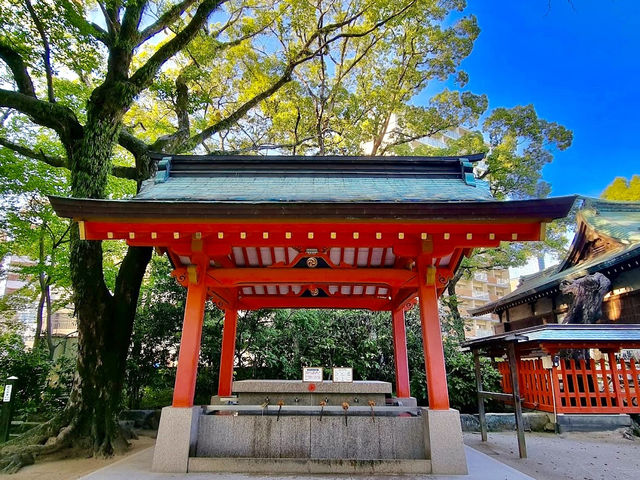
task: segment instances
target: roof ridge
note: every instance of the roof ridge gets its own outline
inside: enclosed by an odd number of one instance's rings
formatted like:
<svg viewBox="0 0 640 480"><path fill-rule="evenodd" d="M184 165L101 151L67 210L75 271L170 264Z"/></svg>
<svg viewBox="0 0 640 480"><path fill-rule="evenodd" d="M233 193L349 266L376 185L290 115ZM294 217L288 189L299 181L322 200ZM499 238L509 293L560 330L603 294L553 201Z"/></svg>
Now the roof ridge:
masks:
<svg viewBox="0 0 640 480"><path fill-rule="evenodd" d="M580 196L579 198L583 199L585 203L580 210L591 208L597 211L636 211L640 212L640 201L622 201L603 199L592 197L588 197Z"/></svg>
<svg viewBox="0 0 640 480"><path fill-rule="evenodd" d="M166 158L187 162L210 161L235 161L239 163L252 163L265 164L274 162L281 163L299 163L304 164L329 162L333 164L338 163L358 163L362 162L387 163L410 163L433 162L457 162L464 160L471 162L481 161L485 157L485 153L472 153L464 155L434 156L412 155L395 156L349 155L324 155L320 156L302 155L237 155L229 154L197 155L175 154L156 152L150 152L150 158L157 161Z"/></svg>

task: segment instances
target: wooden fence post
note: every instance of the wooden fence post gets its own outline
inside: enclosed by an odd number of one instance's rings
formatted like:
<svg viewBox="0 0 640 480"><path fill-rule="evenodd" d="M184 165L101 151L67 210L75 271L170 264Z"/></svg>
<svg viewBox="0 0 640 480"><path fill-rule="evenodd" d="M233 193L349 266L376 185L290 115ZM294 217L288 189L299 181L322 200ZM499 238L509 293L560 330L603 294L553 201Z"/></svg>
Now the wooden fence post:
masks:
<svg viewBox="0 0 640 480"><path fill-rule="evenodd" d="M507 346L507 352L513 389L513 398L515 414L515 418L518 440L519 454L521 458L527 458L527 456L522 409L520 398L518 363L515 351L515 346L514 342L509 342Z"/></svg>
<svg viewBox="0 0 640 480"><path fill-rule="evenodd" d="M473 350L474 363L475 367L475 376L476 380L477 388L479 420L481 432L481 438L483 442L487 442L487 429L485 413L484 402L484 397L481 393L483 390L481 370L480 357L478 350Z"/></svg>

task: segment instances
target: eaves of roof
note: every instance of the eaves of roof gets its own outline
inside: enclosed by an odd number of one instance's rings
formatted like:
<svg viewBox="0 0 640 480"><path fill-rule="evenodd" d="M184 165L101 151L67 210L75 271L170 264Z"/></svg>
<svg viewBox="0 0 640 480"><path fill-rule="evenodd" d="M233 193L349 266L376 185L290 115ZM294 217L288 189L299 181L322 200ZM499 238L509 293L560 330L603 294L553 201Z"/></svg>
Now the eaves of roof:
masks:
<svg viewBox="0 0 640 480"><path fill-rule="evenodd" d="M291 218L351 220L362 219L432 221L479 222L487 220L508 222L532 220L546 222L565 216L576 197L562 197L516 201L454 201L404 202L273 202L266 203L246 202L185 201L151 200L105 200L66 198L51 196L50 201L57 214L62 217L80 219L178 219L182 220L197 219L278 219Z"/></svg>
<svg viewBox="0 0 640 480"><path fill-rule="evenodd" d="M594 325L552 324L546 324L471 340L465 342L461 345L467 349L481 349L495 347L511 342L521 344L525 343L556 342L636 342L640 342L640 325L629 324L621 325L602 324Z"/></svg>

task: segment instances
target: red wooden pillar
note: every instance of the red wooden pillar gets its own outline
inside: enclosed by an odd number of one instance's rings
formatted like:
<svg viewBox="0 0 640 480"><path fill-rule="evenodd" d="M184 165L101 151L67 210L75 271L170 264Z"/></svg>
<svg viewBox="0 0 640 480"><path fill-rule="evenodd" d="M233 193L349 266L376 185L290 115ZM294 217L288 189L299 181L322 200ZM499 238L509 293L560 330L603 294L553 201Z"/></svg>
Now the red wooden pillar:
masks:
<svg viewBox="0 0 640 480"><path fill-rule="evenodd" d="M201 279L200 283L190 283L188 287L179 354L173 400L173 407L189 407L193 406L202 331L204 312L207 295L204 279Z"/></svg>
<svg viewBox="0 0 640 480"><path fill-rule="evenodd" d="M233 372L235 352L236 335L237 319L238 317L236 309L226 309L223 329L221 355L219 378L218 396L225 397L230 396L232 392Z"/></svg>
<svg viewBox="0 0 640 480"><path fill-rule="evenodd" d="M435 267L418 263L419 285L418 292L426 373L429 408L433 410L449 410L449 400L444 355L438 309L438 297L435 283L436 273Z"/></svg>
<svg viewBox="0 0 640 480"><path fill-rule="evenodd" d="M406 398L410 397L410 387L407 349L404 310L403 306L392 311L392 326L393 338L396 384L396 395L400 398Z"/></svg>

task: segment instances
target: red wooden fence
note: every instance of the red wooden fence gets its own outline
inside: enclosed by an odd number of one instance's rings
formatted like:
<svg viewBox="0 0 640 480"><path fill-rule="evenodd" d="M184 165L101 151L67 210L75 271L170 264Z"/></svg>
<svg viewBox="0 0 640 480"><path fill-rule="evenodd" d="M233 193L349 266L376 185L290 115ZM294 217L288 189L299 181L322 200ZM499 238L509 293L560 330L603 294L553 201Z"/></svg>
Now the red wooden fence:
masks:
<svg viewBox="0 0 640 480"><path fill-rule="evenodd" d="M538 410L553 412L553 392L558 413L640 413L640 388L640 370L633 359L629 362L619 361L612 364L602 359L597 362L593 360L587 361L561 360L560 366L549 370L543 368L541 360L519 360L518 365L521 395L523 399L523 407ZM502 376L502 388L505 393L512 393L508 362L499 362L498 368Z"/></svg>

